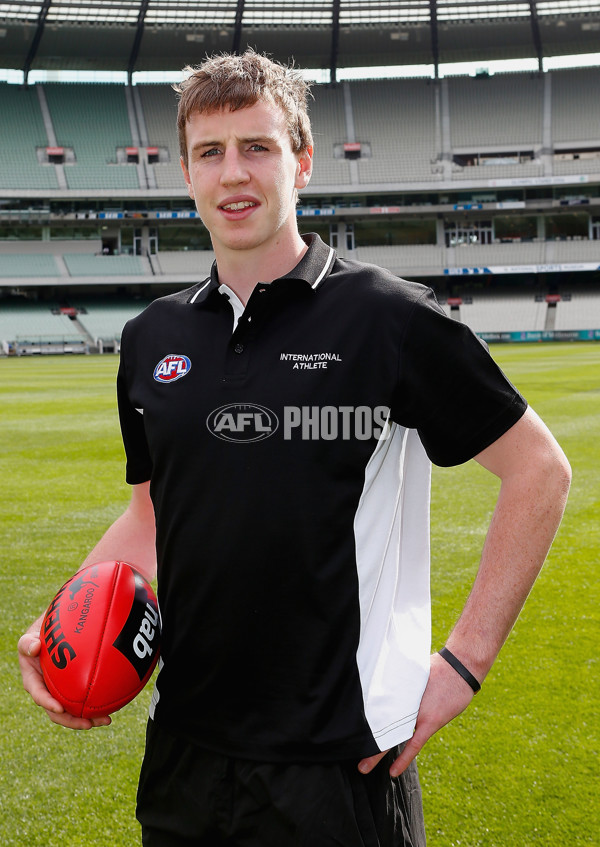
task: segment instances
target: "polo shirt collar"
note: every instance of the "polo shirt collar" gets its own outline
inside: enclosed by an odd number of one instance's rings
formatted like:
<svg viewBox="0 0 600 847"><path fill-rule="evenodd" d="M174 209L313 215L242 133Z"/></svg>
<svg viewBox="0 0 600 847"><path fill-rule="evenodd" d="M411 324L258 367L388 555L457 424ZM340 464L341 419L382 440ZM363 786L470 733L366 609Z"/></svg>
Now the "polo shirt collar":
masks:
<svg viewBox="0 0 600 847"><path fill-rule="evenodd" d="M299 262L291 271L278 279L291 279L303 281L316 291L319 286L328 275L332 269L336 256L335 250L324 243L316 233L309 233L301 236L309 248ZM218 293L220 286L216 262L212 264L210 276L197 286L188 301L190 303L200 303L207 300L214 292Z"/></svg>
<svg viewBox="0 0 600 847"><path fill-rule="evenodd" d="M301 236L309 248L294 269L284 275L280 279L296 279L303 280L316 290L330 272L336 257L335 250L324 243L316 233L309 233Z"/></svg>

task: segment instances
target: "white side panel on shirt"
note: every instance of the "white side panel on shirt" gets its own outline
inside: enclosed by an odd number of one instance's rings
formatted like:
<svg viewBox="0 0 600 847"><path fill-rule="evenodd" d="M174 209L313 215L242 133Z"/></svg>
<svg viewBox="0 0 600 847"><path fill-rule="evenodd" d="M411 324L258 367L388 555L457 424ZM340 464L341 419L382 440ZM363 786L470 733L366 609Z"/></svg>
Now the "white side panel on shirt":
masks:
<svg viewBox="0 0 600 847"><path fill-rule="evenodd" d="M366 468L364 486L354 523L361 620L361 629L357 660L363 691L366 718L381 751L411 738L421 698L428 679L431 642L429 526L431 465L416 431L391 423L385 430Z"/></svg>

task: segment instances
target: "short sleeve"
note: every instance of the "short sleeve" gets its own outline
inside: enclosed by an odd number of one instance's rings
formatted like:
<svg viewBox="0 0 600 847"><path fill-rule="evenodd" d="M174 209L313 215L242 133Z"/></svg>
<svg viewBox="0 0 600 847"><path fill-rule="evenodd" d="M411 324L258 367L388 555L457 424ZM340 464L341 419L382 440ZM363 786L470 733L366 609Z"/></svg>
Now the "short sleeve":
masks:
<svg viewBox="0 0 600 847"><path fill-rule="evenodd" d="M123 344L124 334L121 349L121 356L117 378L117 395L119 415L122 437L126 455L126 482L132 485L148 481L151 477L152 471L152 461L148 447L143 420L143 410L136 409L130 401L127 374L125 349Z"/></svg>
<svg viewBox="0 0 600 847"><path fill-rule="evenodd" d="M472 458L495 441L520 419L527 407L527 402L494 361L486 344L465 325L447 316L438 304L432 291L427 288L423 295L415 302L400 351L397 389L392 408L392 418L403 425L417 430L430 459L437 465L448 466L460 464Z"/></svg>

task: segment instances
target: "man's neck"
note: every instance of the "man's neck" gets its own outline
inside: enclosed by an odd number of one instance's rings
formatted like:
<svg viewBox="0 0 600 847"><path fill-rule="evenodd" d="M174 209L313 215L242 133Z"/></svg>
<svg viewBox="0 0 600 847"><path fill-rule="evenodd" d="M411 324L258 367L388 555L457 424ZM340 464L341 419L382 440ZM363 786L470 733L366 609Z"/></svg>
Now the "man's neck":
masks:
<svg viewBox="0 0 600 847"><path fill-rule="evenodd" d="M259 248L249 251L244 250L236 251L229 250L221 251L216 246L215 253L219 282L226 285L233 290L245 305L258 282L270 282L290 272L298 263L308 248L304 241L299 237L276 250L270 249L267 254Z"/></svg>

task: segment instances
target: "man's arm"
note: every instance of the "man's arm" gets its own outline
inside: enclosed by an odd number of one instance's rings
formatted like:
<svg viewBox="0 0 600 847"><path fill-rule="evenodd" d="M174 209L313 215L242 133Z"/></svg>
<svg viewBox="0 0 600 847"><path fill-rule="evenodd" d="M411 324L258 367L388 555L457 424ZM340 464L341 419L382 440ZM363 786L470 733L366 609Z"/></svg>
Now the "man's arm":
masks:
<svg viewBox="0 0 600 847"><path fill-rule="evenodd" d="M154 513L147 482L133 486L131 500L125 511L109 528L87 557L81 567L101 561L120 560L132 563L149 581L154 578L156 570L155 533ZM108 725L111 717L103 716L92 719L79 718L69 715L52 696L44 684L39 659L41 644L39 635L43 617L43 613L19 640L18 646L19 658L24 688L28 691L35 703L45 709L50 719L54 722L73 729L88 729L94 726Z"/></svg>
<svg viewBox="0 0 600 847"><path fill-rule="evenodd" d="M499 439L475 458L484 467L501 479L500 492L486 538L477 575L462 613L447 641L448 648L480 682L484 679L512 628L544 562L563 515L571 479L570 465L560 447L545 425L532 410L528 409L520 420ZM403 772L431 736L465 709L474 695L468 683L440 656L436 653L431 659L431 673L421 703L414 734L390 769L393 776ZM384 754L361 760L359 770L369 772Z"/></svg>

